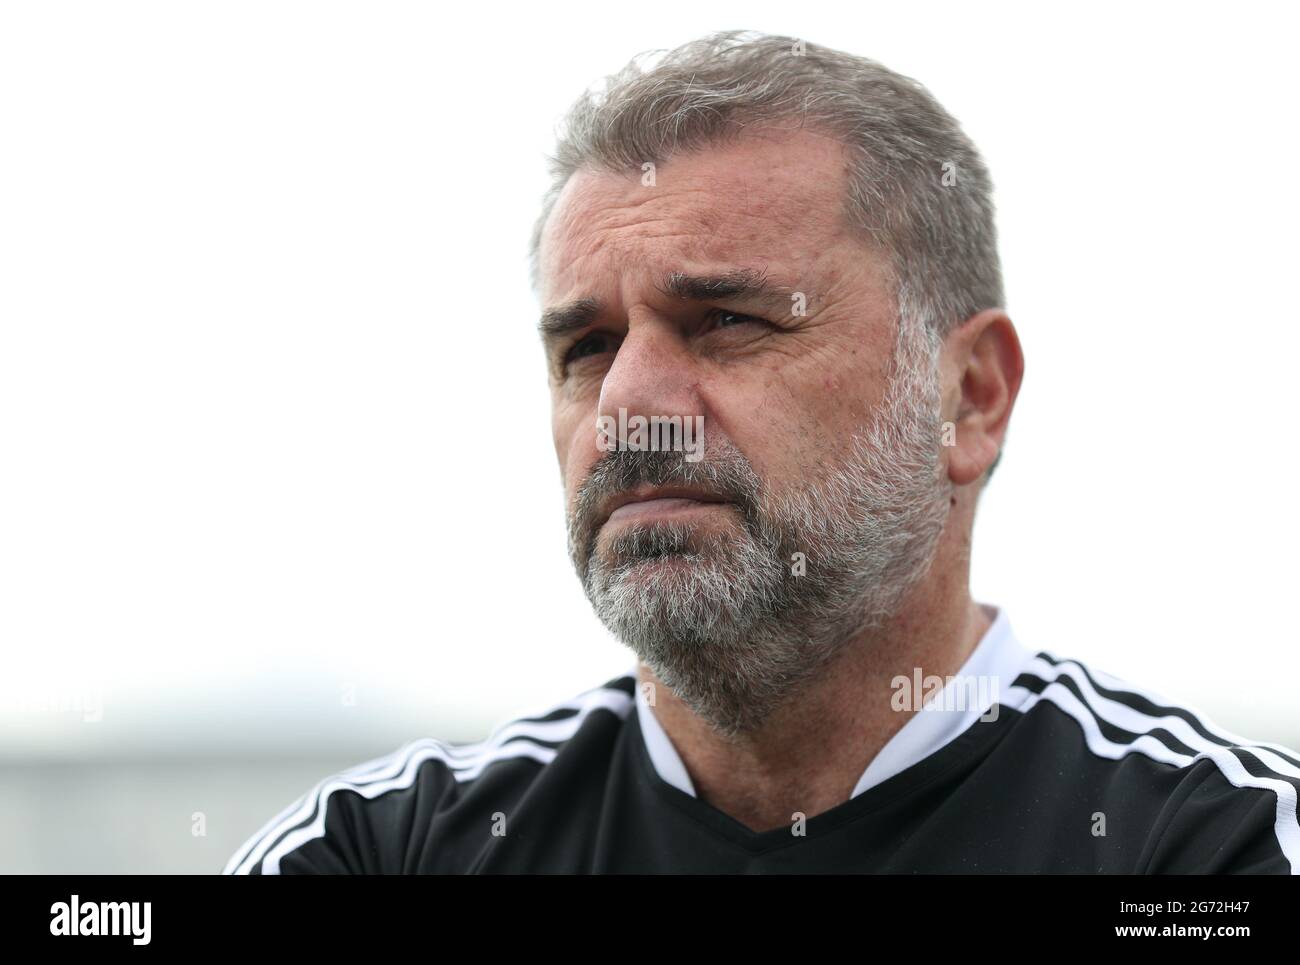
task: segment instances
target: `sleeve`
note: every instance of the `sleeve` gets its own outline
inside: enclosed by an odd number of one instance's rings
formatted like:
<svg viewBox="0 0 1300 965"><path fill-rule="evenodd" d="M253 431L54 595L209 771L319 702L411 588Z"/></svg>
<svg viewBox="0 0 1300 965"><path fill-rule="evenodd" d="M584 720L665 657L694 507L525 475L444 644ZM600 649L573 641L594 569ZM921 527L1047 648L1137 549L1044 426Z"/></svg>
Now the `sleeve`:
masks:
<svg viewBox="0 0 1300 965"><path fill-rule="evenodd" d="M226 864L222 874L393 874L417 871L425 835L433 816L455 795L455 780L438 754L421 754L408 749L324 780L266 824L237 850Z"/></svg>
<svg viewBox="0 0 1300 965"><path fill-rule="evenodd" d="M1152 874L1300 874L1296 855L1300 853L1300 825L1296 822L1297 780L1256 767L1253 775L1244 767L1228 766L1225 774L1223 761L1199 760L1154 827L1148 859L1141 871ZM1229 753L1237 762L1253 760L1248 751L1234 747Z"/></svg>

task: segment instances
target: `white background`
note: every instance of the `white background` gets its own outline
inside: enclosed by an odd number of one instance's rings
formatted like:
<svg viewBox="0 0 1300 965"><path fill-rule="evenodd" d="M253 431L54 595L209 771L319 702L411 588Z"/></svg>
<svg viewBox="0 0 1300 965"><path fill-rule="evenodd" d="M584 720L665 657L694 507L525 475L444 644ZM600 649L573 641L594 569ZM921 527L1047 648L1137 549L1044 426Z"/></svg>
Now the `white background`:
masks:
<svg viewBox="0 0 1300 965"><path fill-rule="evenodd" d="M565 555L562 504L525 255L556 122L578 93L637 54L724 28L764 29L872 57L925 83L978 143L994 175L1009 308L1023 339L1028 369L1003 462L980 508L972 576L977 599L1005 606L1026 644L1082 659L1206 711L1224 727L1257 739L1300 745L1295 594L1298 311L1294 16L1283 4L1082 4L604 3L514 7L420 3L7 3L0 14L0 757L12 764L89 768L102 762L320 757L349 764L419 735L474 740L509 715L550 706L628 669L634 660L592 617ZM10 820L38 821L44 784L32 779L29 808ZM100 863L143 871L139 855Z"/></svg>

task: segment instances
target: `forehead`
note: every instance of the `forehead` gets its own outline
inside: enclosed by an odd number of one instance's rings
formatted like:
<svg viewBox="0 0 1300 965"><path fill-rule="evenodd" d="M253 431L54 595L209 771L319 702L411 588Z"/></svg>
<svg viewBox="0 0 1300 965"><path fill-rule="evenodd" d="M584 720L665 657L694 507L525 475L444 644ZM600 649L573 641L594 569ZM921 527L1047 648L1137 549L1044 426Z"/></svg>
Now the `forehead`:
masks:
<svg viewBox="0 0 1300 965"><path fill-rule="evenodd" d="M573 175L558 198L542 234L540 279L544 303L579 294L633 266L650 274L706 265L769 265L798 275L845 237L842 213L847 185L845 146L830 137L804 132L748 134L736 142L669 158L655 167L653 185L644 184L641 169L624 174L583 169Z"/></svg>

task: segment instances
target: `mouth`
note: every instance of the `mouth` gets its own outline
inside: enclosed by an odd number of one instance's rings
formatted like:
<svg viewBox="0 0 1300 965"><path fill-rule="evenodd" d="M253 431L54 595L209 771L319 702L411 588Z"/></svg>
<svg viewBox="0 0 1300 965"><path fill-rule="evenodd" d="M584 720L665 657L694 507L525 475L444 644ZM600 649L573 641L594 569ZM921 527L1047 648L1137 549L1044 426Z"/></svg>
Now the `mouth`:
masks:
<svg viewBox="0 0 1300 965"><path fill-rule="evenodd" d="M636 519L642 521L661 518L671 515L713 510L733 504L719 495L688 487L643 487L617 494L606 501L601 510L601 525L611 522Z"/></svg>

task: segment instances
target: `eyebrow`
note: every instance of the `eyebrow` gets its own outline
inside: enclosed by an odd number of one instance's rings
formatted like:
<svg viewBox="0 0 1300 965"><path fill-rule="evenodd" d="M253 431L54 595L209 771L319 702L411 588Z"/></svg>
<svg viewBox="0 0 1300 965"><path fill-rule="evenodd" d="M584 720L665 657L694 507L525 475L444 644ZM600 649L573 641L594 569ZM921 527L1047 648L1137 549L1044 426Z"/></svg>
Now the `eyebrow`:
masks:
<svg viewBox="0 0 1300 965"><path fill-rule="evenodd" d="M550 341L586 327L594 322L601 314L603 306L598 300L590 298L582 298L562 306L544 311L538 326L539 332L544 340Z"/></svg>
<svg viewBox="0 0 1300 965"><path fill-rule="evenodd" d="M739 299L772 304L789 300L795 290L771 283L765 272L749 268L741 268L714 275L692 275L681 272L670 272L655 285L656 290L669 297L689 301L705 301L723 298ZM587 297L547 310L542 314L538 329L544 341L550 341L589 326L599 317L605 307L599 300Z"/></svg>

